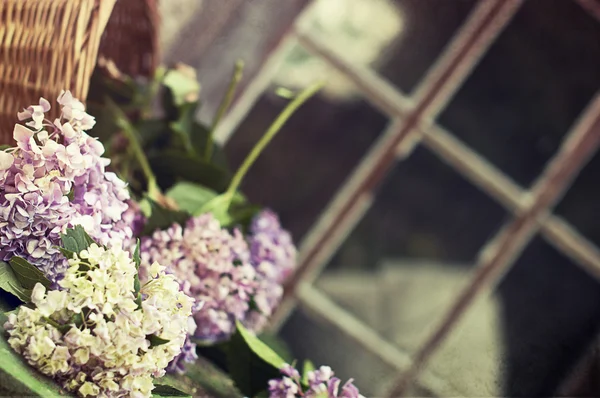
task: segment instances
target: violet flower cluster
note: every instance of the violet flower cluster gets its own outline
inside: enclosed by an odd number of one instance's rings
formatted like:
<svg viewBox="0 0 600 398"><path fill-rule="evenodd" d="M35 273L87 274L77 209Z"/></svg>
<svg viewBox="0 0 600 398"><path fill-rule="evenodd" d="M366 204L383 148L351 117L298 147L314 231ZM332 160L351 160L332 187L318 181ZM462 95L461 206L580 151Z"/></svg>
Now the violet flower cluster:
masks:
<svg viewBox="0 0 600 398"><path fill-rule="evenodd" d="M314 398L364 398L359 392L358 388L352 383L352 379L348 380L345 384L341 385L341 379L334 377L334 373L330 367L322 365L319 369L307 372L306 377L307 385L303 386L299 372L295 368L287 364L280 369L283 377L279 379L273 379L269 381L269 398L293 398L297 397Z"/></svg>
<svg viewBox="0 0 600 398"><path fill-rule="evenodd" d="M0 260L6 261L15 256L23 257L43 271L54 283L68 266L57 246L60 241L60 234L73 225L82 225L88 234L101 244L116 243L122 244L132 238L132 231L127 219L122 216L128 209L129 194L125 183L113 173L105 171L110 160L102 157L104 146L85 132L96 124L94 118L86 113L83 104L66 91L61 93L58 99L62 112L61 116L53 121L45 120L45 112L50 111L50 103L41 97L39 105L33 105L18 114L19 120L28 120L25 125L15 124L13 135L17 146L0 152Z"/></svg>
<svg viewBox="0 0 600 398"><path fill-rule="evenodd" d="M248 247L240 231L236 229L231 233L222 227L212 214L206 214L188 219L184 229L176 223L165 231L158 230L150 237L144 237L141 241L142 269L155 261L170 265L170 270L181 282L183 291L195 298L202 305L194 315L197 325L195 336L208 342L216 342L226 339L235 331L235 320L243 320L250 309L250 300L257 291L256 273L249 261Z"/></svg>
<svg viewBox="0 0 600 398"><path fill-rule="evenodd" d="M283 293L281 281L293 266L296 252L289 234L281 229L277 217L271 212L264 212L255 219L251 229L252 233L247 242L239 229L227 230L209 213L189 219L184 227L175 224L166 230L156 230L152 236L141 238L142 269L155 261L170 265L170 270L181 282L183 290L197 300L200 305L194 314L197 327L194 336L208 344L225 340L234 333L236 320L241 321L247 328L255 333L260 332L280 301ZM186 357L190 361L194 359L194 345L188 342L179 359ZM172 364L173 369L182 370L180 362Z"/></svg>
<svg viewBox="0 0 600 398"><path fill-rule="evenodd" d="M297 252L290 233L282 228L278 217L272 210L262 210L253 220L250 226L250 233L247 239L250 252L250 261L258 276L256 281L258 285L257 292L253 299L258 311L251 311L243 322L246 327L256 332L261 331L266 325L269 317L280 303L283 292L282 284L292 272L296 265L296 258Z"/></svg>
<svg viewBox="0 0 600 398"><path fill-rule="evenodd" d="M272 211L267 209L260 212L253 220L250 227L250 234L248 241L251 257L251 263L259 272L263 273L281 285L292 272L296 266L296 261L297 251L290 233L282 228L277 214Z"/></svg>

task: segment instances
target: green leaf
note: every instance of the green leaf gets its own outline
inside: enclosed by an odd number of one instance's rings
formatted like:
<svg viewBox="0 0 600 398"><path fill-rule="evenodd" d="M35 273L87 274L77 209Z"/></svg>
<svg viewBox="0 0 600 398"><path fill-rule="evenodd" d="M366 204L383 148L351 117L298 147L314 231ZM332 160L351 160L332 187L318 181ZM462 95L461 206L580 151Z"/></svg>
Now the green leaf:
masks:
<svg viewBox="0 0 600 398"><path fill-rule="evenodd" d="M67 229L66 233L61 235L61 239L63 248L67 250L75 253L79 253L84 250L85 250L91 245L95 243L93 239L87 234L81 225L77 225L73 228Z"/></svg>
<svg viewBox="0 0 600 398"><path fill-rule="evenodd" d="M67 195L68 199L70 202L73 201L74 197L74 186L73 186L70 191L69 191Z"/></svg>
<svg viewBox="0 0 600 398"><path fill-rule="evenodd" d="M240 225L246 228L254 217L262 208L259 206L248 203L246 198L240 193L236 192L231 200L229 200L227 194L223 194L215 196L203 204L192 213L195 216L210 212L220 223L224 227L236 225Z"/></svg>
<svg viewBox="0 0 600 398"><path fill-rule="evenodd" d="M140 249L140 241L138 238L136 241L136 246L133 254L133 258L134 262L136 265L136 269L140 270L139 269L141 264Z"/></svg>
<svg viewBox="0 0 600 398"><path fill-rule="evenodd" d="M175 388L168 385L155 384L155 388L152 391L152 395L158 397L191 397L191 395L183 392Z"/></svg>
<svg viewBox="0 0 600 398"><path fill-rule="evenodd" d="M16 297L20 300L25 303L30 302L31 298L31 290L26 289L22 287L19 281L12 268L8 263L4 262L0 262L0 289L10 293Z"/></svg>
<svg viewBox="0 0 600 398"><path fill-rule="evenodd" d="M31 264L26 260L20 257L13 257L9 262L15 276L22 287L26 289L33 289L36 284L40 283L47 288L51 285L51 281L47 279L45 275L36 267Z"/></svg>
<svg viewBox="0 0 600 398"><path fill-rule="evenodd" d="M275 89L275 94L280 97L286 99L292 99L297 95L293 91L287 88L283 87L279 87Z"/></svg>
<svg viewBox="0 0 600 398"><path fill-rule="evenodd" d="M222 226L226 226L230 225L233 221L233 219L229 213L229 208L231 204L231 201L226 194L221 194L206 203L195 212L194 215L195 216L210 212L219 221Z"/></svg>
<svg viewBox="0 0 600 398"><path fill-rule="evenodd" d="M167 122L161 119L147 119L136 123L134 127L137 131L140 144L142 147L146 147L151 146L157 141L165 136L169 129Z"/></svg>
<svg viewBox="0 0 600 398"><path fill-rule="evenodd" d="M61 247L59 249L64 256L68 259L73 259L76 253L74 252Z"/></svg>
<svg viewBox="0 0 600 398"><path fill-rule="evenodd" d="M167 343L171 340L166 340L159 337L155 335L148 335L147 334L146 339L150 341L150 347L154 347L162 345Z"/></svg>
<svg viewBox="0 0 600 398"><path fill-rule="evenodd" d="M195 116L199 103L197 102L190 102L184 104L179 107L179 118L175 121L170 123L169 126L174 133L179 137L187 153L191 155L195 154L198 155L192 143L192 135Z"/></svg>
<svg viewBox="0 0 600 398"><path fill-rule="evenodd" d="M185 152L172 150L167 150L149 154L148 160L156 176L158 183L165 191L172 186L177 181L182 180L199 184L219 192L223 191L228 186L230 179L230 173L224 169L195 156L191 156Z"/></svg>
<svg viewBox="0 0 600 398"><path fill-rule="evenodd" d="M138 308L142 308L141 307L142 298L140 293L141 287L139 276L139 271L134 277L134 294L136 298L136 303L138 304ZM136 266L136 270L140 271L139 270L141 264L140 249L140 241L141 240L137 239L135 250L134 249L133 259Z"/></svg>
<svg viewBox="0 0 600 398"><path fill-rule="evenodd" d="M209 127L206 126L200 123L195 120L193 120L189 129L190 139L196 153L201 156L205 153L206 147L208 140L209 131Z"/></svg>
<svg viewBox="0 0 600 398"><path fill-rule="evenodd" d="M6 396L30 396L53 397L63 397L67 396L63 390L50 379L38 372L27 364L25 362L22 357L12 350L5 339L5 331L2 327L4 322L0 322L0 387L1 395Z"/></svg>
<svg viewBox="0 0 600 398"><path fill-rule="evenodd" d="M197 184L185 181L183 181L176 184L166 192L166 196L173 199L181 209L186 211L194 215L201 207L211 200L218 196L218 193L213 190Z"/></svg>
<svg viewBox="0 0 600 398"><path fill-rule="evenodd" d="M238 321L236 321L236 332L245 342L250 349L263 360L279 370L286 362L274 351L256 336L250 332Z"/></svg>
<svg viewBox="0 0 600 398"><path fill-rule="evenodd" d="M176 69L170 69L165 75L163 81L163 85L167 87L172 95L174 104L179 107L180 106L187 102L190 95L198 94L200 90L200 85L196 79Z"/></svg>
<svg viewBox="0 0 600 398"><path fill-rule="evenodd" d="M210 128L195 121L191 125L190 136L191 142L194 149L197 154L201 155L206 154L206 147L209 140ZM219 145L211 141L212 143L212 155L210 161L212 164L222 169L230 174L229 164L223 148ZM202 156L202 160L206 159Z"/></svg>
<svg viewBox="0 0 600 398"><path fill-rule="evenodd" d="M3 151L7 149L11 148L11 145L9 145L3 144L5 145L0 145L0 150Z"/></svg>
<svg viewBox="0 0 600 398"><path fill-rule="evenodd" d="M179 211L167 209L161 206L150 198L146 197L145 199L150 207L150 214L144 227L142 235L149 235L158 229L165 229L176 223L183 225L191 216L190 214L184 211Z"/></svg>
<svg viewBox="0 0 600 398"><path fill-rule="evenodd" d="M303 366L302 377L302 381L301 381L303 385L307 385L309 384L308 379L308 373L313 371L316 369L315 368L314 364L308 359L304 361Z"/></svg>
<svg viewBox="0 0 600 398"><path fill-rule="evenodd" d="M262 333L257 337L269 347L280 357L287 363L291 364L294 360L294 357L291 352L289 347L287 345L278 335L270 333Z"/></svg>
<svg viewBox="0 0 600 398"><path fill-rule="evenodd" d="M232 337L227 347L228 369L236 385L245 396L252 397L259 392L264 390L270 379L279 377L279 370L286 362L276 354L276 353L259 339L244 328L239 321L236 324L236 332Z"/></svg>
<svg viewBox="0 0 600 398"><path fill-rule="evenodd" d="M185 374L171 374L155 381L161 384L168 384L181 390L191 392L193 396L198 396L220 398L241 397L242 395L236 388L231 378L219 368L202 356L201 356L193 363L185 365Z"/></svg>
<svg viewBox="0 0 600 398"><path fill-rule="evenodd" d="M254 218L262 209L262 207L257 205L247 203L243 204L236 204L238 205L232 203L229 212L232 220L232 224L241 225L244 229L248 228L250 224Z"/></svg>

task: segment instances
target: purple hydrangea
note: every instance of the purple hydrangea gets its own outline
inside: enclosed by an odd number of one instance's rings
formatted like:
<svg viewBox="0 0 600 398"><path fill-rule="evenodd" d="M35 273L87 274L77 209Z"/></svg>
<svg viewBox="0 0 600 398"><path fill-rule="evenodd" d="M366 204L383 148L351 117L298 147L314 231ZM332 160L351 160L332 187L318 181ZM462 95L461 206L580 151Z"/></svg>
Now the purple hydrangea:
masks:
<svg viewBox="0 0 600 398"><path fill-rule="evenodd" d="M142 268L147 267L156 261L162 264L168 264L172 273L179 278L184 292L196 298L201 305L194 315L197 325L195 337L208 342L214 342L226 339L235 331L235 320L244 320L250 309L250 303L257 290L256 271L249 261L249 252L248 247L240 231L236 229L232 232L222 228L217 220L210 213L188 219L184 229L176 223L165 231L158 230L150 237L142 238L141 246Z"/></svg>
<svg viewBox="0 0 600 398"><path fill-rule="evenodd" d="M289 232L283 229L278 218L277 214L270 210L263 210L254 218L250 227L250 235L248 239L251 256L251 262L259 272L264 273L267 278L275 280L278 284L282 284L293 271L296 266L296 261L297 251Z"/></svg>
<svg viewBox="0 0 600 398"><path fill-rule="evenodd" d="M147 221L146 217L142 211L139 204L132 200L127 201L128 209L122 214L122 218L121 222L125 223L127 225L132 229L133 239L141 235ZM131 242L125 242L124 247L128 247L131 246ZM133 241L133 246L136 243Z"/></svg>
<svg viewBox="0 0 600 398"><path fill-rule="evenodd" d="M257 333L262 330L275 307L280 301L283 291L268 262L255 267L250 260L251 255L249 247L241 232L237 229L230 231L222 227L212 214L205 214L188 220L184 228L176 223L165 231L157 230L152 236L142 238L141 248L142 270L156 261L162 264L169 264L171 270L180 280L184 291L195 298L201 304L194 315L197 325L195 336L208 343L220 342L227 339L234 333L236 320L240 321L250 330Z"/></svg>
<svg viewBox="0 0 600 398"><path fill-rule="evenodd" d="M340 389L341 380L333 375L334 373L329 366L323 366L316 370L310 371L306 375L308 387L304 388L301 383L300 373L290 365L286 364L280 370L283 376L278 379L273 379L269 381L269 398L293 398L297 397L314 398L318 397L337 398L364 398L359 392L352 379L348 380Z"/></svg>
<svg viewBox="0 0 600 398"><path fill-rule="evenodd" d="M176 373L181 374L185 373L185 363L194 363L198 357L196 350L196 344L192 342L189 335L188 335L181 349L181 353L172 360L167 367L166 371L170 373Z"/></svg>
<svg viewBox="0 0 600 398"><path fill-rule="evenodd" d="M105 147L97 140L83 131L94 127L94 118L86 113L83 104L66 91L57 98L62 108L61 117L52 122L44 118L44 113L50 109L50 103L42 98L39 105L32 105L18 114L19 120L29 120L25 125L15 124L13 135L17 146L0 152L0 260L6 261L15 256L23 257L43 271L51 280L55 280L66 268L67 262L56 247L60 242L60 234L70 227L80 224L91 237L103 244L123 243L132 237L131 227L121 217L128 209L129 194L125 183L114 174L105 170L110 160L102 157Z"/></svg>
<svg viewBox="0 0 600 398"><path fill-rule="evenodd" d="M292 240L290 233L282 228L277 215L269 210L263 210L254 218L250 228L250 233L247 239L250 251L250 261L258 275L257 282L259 286L253 301L257 310L249 313L245 320L245 325L252 330L261 331L266 325L270 316L279 304L283 294L282 284L295 268L297 252Z"/></svg>

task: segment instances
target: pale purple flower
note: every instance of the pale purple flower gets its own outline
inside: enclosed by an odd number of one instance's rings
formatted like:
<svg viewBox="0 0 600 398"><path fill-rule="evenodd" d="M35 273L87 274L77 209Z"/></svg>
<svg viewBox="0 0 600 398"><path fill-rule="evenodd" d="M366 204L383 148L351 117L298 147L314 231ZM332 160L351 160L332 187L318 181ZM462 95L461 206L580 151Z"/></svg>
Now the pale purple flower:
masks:
<svg viewBox="0 0 600 398"><path fill-rule="evenodd" d="M62 106L63 117L75 128L79 127L82 130L90 130L95 124L95 118L85 112L85 107L82 102L72 96L71 92L63 90L56 101Z"/></svg>
<svg viewBox="0 0 600 398"><path fill-rule="evenodd" d="M299 384L287 377L284 377L280 379L274 379L269 381L269 398L296 398L301 390Z"/></svg>
<svg viewBox="0 0 600 398"><path fill-rule="evenodd" d="M250 227L250 232L248 240L251 254L251 261L254 266L258 268L263 268L261 272L268 273L268 278L274 278L277 283L281 284L293 271L296 266L296 261L297 251L289 232L283 229L280 223L278 216L271 210L263 210L254 218Z"/></svg>
<svg viewBox="0 0 600 398"><path fill-rule="evenodd" d="M43 126L44 116L45 112L48 112L51 108L50 104L45 98L40 98L39 105L32 105L17 114L19 121L22 121L27 119L31 119L31 121L27 122L26 125L31 127L38 132Z"/></svg>
<svg viewBox="0 0 600 398"><path fill-rule="evenodd" d="M292 365L288 364L286 364L279 370L282 374L295 380L300 378L300 375L297 369L295 369Z"/></svg>
<svg viewBox="0 0 600 398"><path fill-rule="evenodd" d="M349 380L340 388L340 379L336 377L330 367L323 366L316 370L310 371L305 375L309 385L305 388L301 385L299 373L290 364L285 364L280 370L283 375L283 377L269 381L269 398L292 398L299 397L314 398L318 397L337 398L364 398L356 387L352 384L353 380Z"/></svg>
<svg viewBox="0 0 600 398"><path fill-rule="evenodd" d="M184 228L176 224L164 231L158 230L150 237L142 238L141 246L142 268L147 267L156 261L170 266L170 270L181 282L183 290L203 305L194 315L197 325L195 336L208 342L214 342L226 339L235 331L235 320L243 320L249 310L249 303L256 290L256 272L248 260L248 247L239 230L235 230L231 233L221 227L218 221L209 213L188 220Z"/></svg>
<svg viewBox="0 0 600 398"><path fill-rule="evenodd" d="M277 215L269 210L263 210L254 218L250 227L250 233L247 239L250 250L250 260L258 275L257 281L258 285L256 293L253 299L255 310L248 313L244 324L258 333L266 326L269 318L280 303L283 293L282 284L295 268L297 252L292 240L290 233L282 228Z"/></svg>
<svg viewBox="0 0 600 398"><path fill-rule="evenodd" d="M41 98L40 105L30 106L18 115L21 120L32 119L27 124L36 130L16 124L13 134L17 147L0 152L0 260L7 261L14 256L22 256L42 270L54 282L66 267L66 261L56 247L60 242L60 236L69 226L82 225L88 234L101 244L116 243L122 244L132 238L132 229L121 217L128 209L129 194L125 183L112 173L105 170L110 161L102 157L104 146L82 130L93 125L93 117L86 114L81 103L73 98L68 91L60 95L64 103L62 116L53 122L43 119L44 112L50 109L49 103ZM69 116L64 115L67 107Z"/></svg>
<svg viewBox="0 0 600 398"><path fill-rule="evenodd" d="M142 232L147 221L146 217L142 211L138 203L132 200L127 201L128 209L122 214L123 222L124 222L131 227L133 233L133 237L140 236Z"/></svg>
<svg viewBox="0 0 600 398"><path fill-rule="evenodd" d="M170 373L177 373L181 374L185 373L185 363L194 363L198 357L196 351L196 344L192 342L188 335L181 349L181 353L171 361L166 369Z"/></svg>
<svg viewBox="0 0 600 398"><path fill-rule="evenodd" d="M142 270L156 261L170 266L170 270L181 281L182 289L203 305L194 314L197 325L195 336L208 343L212 343L228 339L235 330L235 323L238 319L250 330L256 333L263 328L275 305L280 300L283 288L272 279L267 279L261 271L250 263L250 254L248 245L240 231L236 229L230 232L222 227L212 214L205 214L188 220L184 228L176 223L165 231L157 230L152 236L142 238L141 245Z"/></svg>

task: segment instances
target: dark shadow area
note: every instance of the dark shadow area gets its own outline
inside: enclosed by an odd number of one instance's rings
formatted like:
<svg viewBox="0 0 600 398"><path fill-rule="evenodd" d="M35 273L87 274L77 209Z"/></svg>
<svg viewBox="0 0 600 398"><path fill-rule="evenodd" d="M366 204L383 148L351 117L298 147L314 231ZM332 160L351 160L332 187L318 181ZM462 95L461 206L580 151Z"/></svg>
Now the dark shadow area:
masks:
<svg viewBox="0 0 600 398"><path fill-rule="evenodd" d="M476 4L476 0L393 0L402 16L404 26L400 38L386 50L383 61L377 69L380 74L406 93L412 92L417 86L435 60L437 59L458 29L465 21Z"/></svg>
<svg viewBox="0 0 600 398"><path fill-rule="evenodd" d="M575 227L586 237L598 245L600 244L600 217L599 213L600 201L600 190L598 186L598 181L600 174L600 155L596 154L582 171L574 182L572 186L558 205L556 209L557 214L565 219Z"/></svg>
<svg viewBox="0 0 600 398"><path fill-rule="evenodd" d="M587 14L575 1L551 0L530 0L525 3L505 30L500 35L452 101L440 116L439 122L467 144L490 161L524 187L530 185L559 147L563 138L600 86L600 23Z"/></svg>
<svg viewBox="0 0 600 398"><path fill-rule="evenodd" d="M505 397L551 397L579 358L590 346L600 328L600 283L582 270L567 258L538 237L528 246L519 260L498 287L497 292L501 300L503 313L504 335L506 347L504 368L505 388Z"/></svg>
<svg viewBox="0 0 600 398"><path fill-rule="evenodd" d="M423 260L437 261L441 265L470 267L480 247L495 233L507 216L506 212L494 201L425 148L419 147L409 157L396 165L376 192L375 202L355 229L347 239L329 265L327 270L371 267L372 272L385 259Z"/></svg>

